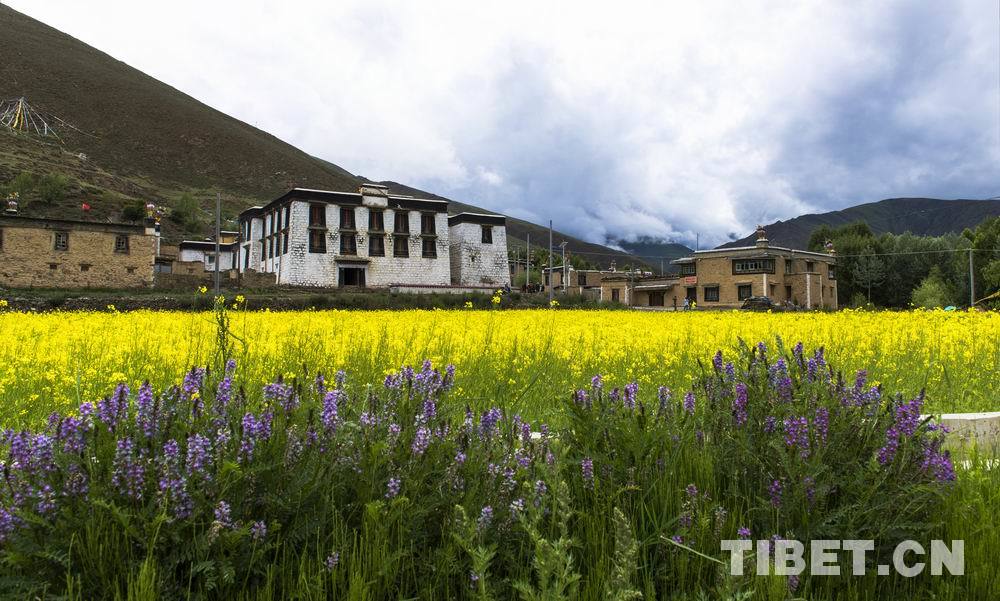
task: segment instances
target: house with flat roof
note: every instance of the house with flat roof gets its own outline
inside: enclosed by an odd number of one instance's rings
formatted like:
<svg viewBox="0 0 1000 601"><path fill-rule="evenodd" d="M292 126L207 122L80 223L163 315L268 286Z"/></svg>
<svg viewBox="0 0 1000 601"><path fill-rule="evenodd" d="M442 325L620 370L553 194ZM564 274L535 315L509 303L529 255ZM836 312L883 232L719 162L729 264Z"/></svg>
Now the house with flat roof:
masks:
<svg viewBox="0 0 1000 601"><path fill-rule="evenodd" d="M391 194L385 185L363 184L357 193L295 188L266 204L243 211L239 216L240 232L236 262L238 271L274 274L276 284L327 287L447 287L458 286L490 288L509 284L504 215L462 213L448 217L448 201Z"/></svg>

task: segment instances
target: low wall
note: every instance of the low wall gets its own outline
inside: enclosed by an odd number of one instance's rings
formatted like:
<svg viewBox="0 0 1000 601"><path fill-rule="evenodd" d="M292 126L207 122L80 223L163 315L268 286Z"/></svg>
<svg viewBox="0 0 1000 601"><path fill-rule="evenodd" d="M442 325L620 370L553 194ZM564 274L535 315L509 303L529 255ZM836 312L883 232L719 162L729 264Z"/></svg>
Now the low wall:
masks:
<svg viewBox="0 0 1000 601"><path fill-rule="evenodd" d="M413 285L394 285L389 287L390 293L423 294L429 293L462 294L470 294L474 293L485 294L493 294L498 288L494 286L490 287L480 286L455 286Z"/></svg>

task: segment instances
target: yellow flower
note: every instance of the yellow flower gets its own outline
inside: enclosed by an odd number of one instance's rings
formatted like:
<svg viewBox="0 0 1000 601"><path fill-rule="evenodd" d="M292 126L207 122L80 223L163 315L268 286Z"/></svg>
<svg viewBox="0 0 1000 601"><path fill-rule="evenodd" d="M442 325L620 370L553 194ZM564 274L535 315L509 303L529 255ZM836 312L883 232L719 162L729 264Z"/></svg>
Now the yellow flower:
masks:
<svg viewBox="0 0 1000 601"><path fill-rule="evenodd" d="M108 311L112 312L116 312L116 308L114 304L108 304L106 307Z"/></svg>
<svg viewBox="0 0 1000 601"><path fill-rule="evenodd" d="M8 301L5 299L0 299L0 308L4 308L8 307Z"/></svg>
<svg viewBox="0 0 1000 601"><path fill-rule="evenodd" d="M205 286L200 286L202 287L198 288L198 292L202 294L206 294L208 292L208 288Z"/></svg>
<svg viewBox="0 0 1000 601"><path fill-rule="evenodd" d="M244 295L240 294L236 296L235 301L237 304L241 304L245 302L245 298Z"/></svg>
<svg viewBox="0 0 1000 601"><path fill-rule="evenodd" d="M464 304L465 308L470 309L474 308L473 307L473 305L472 301L466 301Z"/></svg>
<svg viewBox="0 0 1000 601"><path fill-rule="evenodd" d="M549 302L551 307L557 307L559 306L559 302L555 299L554 299Z"/></svg>
<svg viewBox="0 0 1000 601"><path fill-rule="evenodd" d="M498 295L496 295L491 298L491 303L494 305L499 305L501 301L501 297Z"/></svg>

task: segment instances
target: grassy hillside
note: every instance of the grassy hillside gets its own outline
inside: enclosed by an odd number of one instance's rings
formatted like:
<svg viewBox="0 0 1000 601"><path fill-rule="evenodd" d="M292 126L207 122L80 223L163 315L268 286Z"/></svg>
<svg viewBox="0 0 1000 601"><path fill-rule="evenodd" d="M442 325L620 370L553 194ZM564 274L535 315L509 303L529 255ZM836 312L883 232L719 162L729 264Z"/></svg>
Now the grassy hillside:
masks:
<svg viewBox="0 0 1000 601"><path fill-rule="evenodd" d="M770 244L805 249L812 231L823 224L835 227L858 221L865 221L876 234L886 233L899 234L909 232L917 235L938 236L974 227L986 218L1000 215L1000 200L946 200L926 198L895 198L855 206L847 209L818 214L809 214L785 221L779 221L765 226ZM752 234L744 238L721 245L720 248L753 245L756 236Z"/></svg>
<svg viewBox="0 0 1000 601"><path fill-rule="evenodd" d="M0 130L0 187L9 188L21 173L32 173L37 178L56 173L65 179L62 192L46 200L36 187L30 187L21 204L25 213L43 216L80 216L80 203L85 201L93 207L88 219L120 219L123 207L151 200L171 208L194 202L196 218L183 224L166 219L164 232L168 239L209 234L216 191L223 194L224 216L231 218L248 206L264 202L293 186L354 191L363 180L340 166L312 156L260 130L220 112L90 46L10 8L0 4L0 99L24 97L54 125L58 118L72 126L57 127L61 141ZM624 253L558 233L554 241L569 240L571 248L599 261L629 261ZM515 240L523 240L529 231L534 245L542 242L546 228L510 218L510 233ZM455 202L452 211L490 212L472 205ZM425 196L429 193L393 183L397 192Z"/></svg>

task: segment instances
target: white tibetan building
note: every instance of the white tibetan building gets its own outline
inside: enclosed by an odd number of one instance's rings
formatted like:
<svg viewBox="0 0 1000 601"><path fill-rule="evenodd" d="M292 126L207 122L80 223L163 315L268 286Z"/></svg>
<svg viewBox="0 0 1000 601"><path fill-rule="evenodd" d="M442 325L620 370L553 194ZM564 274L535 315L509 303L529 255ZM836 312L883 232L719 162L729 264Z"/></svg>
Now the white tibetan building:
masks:
<svg viewBox="0 0 1000 601"><path fill-rule="evenodd" d="M239 271L275 274L275 283L283 285L327 287L473 287L497 287L509 284L504 216L464 213L448 217L448 201L390 194L386 185L366 184L356 193L295 188L265 205L248 209L240 214Z"/></svg>

